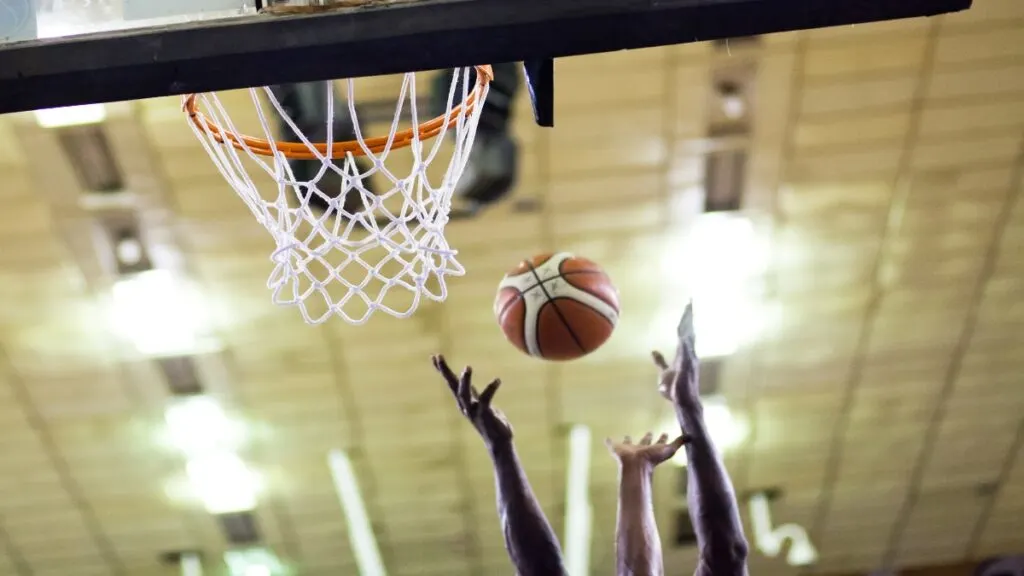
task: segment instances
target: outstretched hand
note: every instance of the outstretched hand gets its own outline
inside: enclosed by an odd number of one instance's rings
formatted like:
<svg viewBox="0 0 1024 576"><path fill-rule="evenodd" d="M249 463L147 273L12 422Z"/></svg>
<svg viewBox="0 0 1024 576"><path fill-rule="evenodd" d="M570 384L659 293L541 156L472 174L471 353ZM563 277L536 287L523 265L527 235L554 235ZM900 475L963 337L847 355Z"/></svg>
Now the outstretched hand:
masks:
<svg viewBox="0 0 1024 576"><path fill-rule="evenodd" d="M475 427L490 448L512 439L512 428L502 413L490 405L501 384L500 379L496 379L486 386L482 392L478 392L472 383L472 368L468 366L464 368L460 377L456 377L442 355L436 355L431 358L435 368L445 380L457 403L461 412Z"/></svg>
<svg viewBox="0 0 1024 576"><path fill-rule="evenodd" d="M699 381L698 377L699 363L696 353L693 320L693 307L691 302L687 306L677 329L678 341L675 356L669 364L662 354L656 351L652 352L652 358L659 371L658 382L659 392L667 399L675 404L682 402L699 402Z"/></svg>
<svg viewBox="0 0 1024 576"><path fill-rule="evenodd" d="M605 443L615 458L623 465L643 463L653 467L672 458L678 450L689 441L685 436L680 436L670 442L667 434L663 434L654 442L652 433L647 433L641 440L639 444L634 444L628 435L622 442L615 442L610 439L606 439Z"/></svg>

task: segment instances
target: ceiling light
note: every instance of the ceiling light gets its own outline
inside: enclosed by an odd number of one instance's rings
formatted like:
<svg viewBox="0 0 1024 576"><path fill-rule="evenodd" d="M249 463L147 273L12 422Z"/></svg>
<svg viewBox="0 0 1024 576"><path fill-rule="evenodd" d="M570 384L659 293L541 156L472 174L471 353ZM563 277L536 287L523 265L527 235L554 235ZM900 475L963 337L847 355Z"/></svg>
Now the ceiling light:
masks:
<svg viewBox="0 0 1024 576"><path fill-rule="evenodd" d="M269 550L264 548L252 548L239 550L230 550L224 553L224 560L228 567L228 576L273 576L286 573L285 567L277 556Z"/></svg>
<svg viewBox="0 0 1024 576"><path fill-rule="evenodd" d="M217 401L207 396L194 396L179 400L169 405L165 411L165 419L171 442L189 458L193 458L208 454L217 454L231 451L238 447L241 434L240 426L228 418Z"/></svg>
<svg viewBox="0 0 1024 576"><path fill-rule="evenodd" d="M121 239L116 243L115 250L116 257L121 264L128 266L133 266L140 263L144 254L144 249L140 241L134 237L128 236Z"/></svg>
<svg viewBox="0 0 1024 576"><path fill-rule="evenodd" d="M328 464L347 524L347 530L353 554L356 560L360 576L386 576L386 572L353 468L351 461L346 453L340 450L333 450L328 455Z"/></svg>
<svg viewBox="0 0 1024 576"><path fill-rule="evenodd" d="M708 396L701 399L704 424L712 442L719 451L725 453L741 445L749 433L749 428L745 420L735 415L728 406L724 398L720 396ZM665 419L660 431L672 437L678 436L681 432L681 427L674 413ZM682 467L687 466L687 458L685 449L680 449L671 460L673 464Z"/></svg>
<svg viewBox="0 0 1024 576"><path fill-rule="evenodd" d="M722 96L722 109L725 116L732 120L737 120L742 118L746 112L746 105L742 97L737 95Z"/></svg>
<svg viewBox="0 0 1024 576"><path fill-rule="evenodd" d="M702 214L695 221L688 235L688 258L703 272L714 274L717 278L744 281L766 269L769 255L766 242L759 236L751 219L745 215L734 213L716 212Z"/></svg>
<svg viewBox="0 0 1024 576"><path fill-rule="evenodd" d="M589 497L589 475L592 450L590 428L584 425L574 425L569 433L569 459L567 468L566 501L566 513L564 533L567 571L569 576L586 576L589 572L589 565L592 523L592 507Z"/></svg>
<svg viewBox="0 0 1024 576"><path fill-rule="evenodd" d="M654 344L675 346L675 327L687 302L679 294L689 294L693 301L697 351L701 358L721 357L735 353L742 346L756 339L768 322L767 313L757 296L762 284L755 282L767 269L769 259L768 244L759 236L751 220L741 214L722 212L700 214L686 233L675 236L665 243L672 248L666 251L661 265L663 277L667 279L666 303L656 316L649 332L660 340Z"/></svg>
<svg viewBox="0 0 1024 576"><path fill-rule="evenodd" d="M790 544L786 559L787 564L794 566L804 566L816 563L818 556L817 551L804 528L794 523L785 524L777 527L773 526L770 511L770 503L767 496L763 493L757 493L749 498L748 505L754 544L762 553L769 557L775 557L781 553L784 543L788 540Z"/></svg>
<svg viewBox="0 0 1024 576"><path fill-rule="evenodd" d="M193 490L202 501L207 511L213 514L221 514L253 510L256 505L256 499L260 486L259 478L235 453L228 453L210 454L190 459L186 466L187 475Z"/></svg>
<svg viewBox="0 0 1024 576"><path fill-rule="evenodd" d="M808 537L792 542L786 558L787 563L792 566L807 566L815 564L818 558L818 553Z"/></svg>
<svg viewBox="0 0 1024 576"><path fill-rule="evenodd" d="M725 399L719 395L702 398L704 420L709 434L719 450L727 451L740 445L746 438L749 431L745 422L735 416L729 408Z"/></svg>
<svg viewBox="0 0 1024 576"><path fill-rule="evenodd" d="M200 557L194 553L186 553L181 555L179 563L180 573L181 576L202 576L203 572L202 563Z"/></svg>
<svg viewBox="0 0 1024 576"><path fill-rule="evenodd" d="M719 84L717 89L723 114L730 120L740 120L746 113L746 103L740 86L736 83L727 81Z"/></svg>
<svg viewBox="0 0 1024 576"><path fill-rule="evenodd" d="M34 112L38 124L44 128L58 128L79 125L102 123L106 118L106 107L102 104L88 104L84 105L37 110Z"/></svg>
<svg viewBox="0 0 1024 576"><path fill-rule="evenodd" d="M125 338L132 341L140 353L157 356L182 355L196 352L199 347L198 332L201 304L187 285L166 270L150 270L121 279L112 288L111 316L113 328Z"/></svg>

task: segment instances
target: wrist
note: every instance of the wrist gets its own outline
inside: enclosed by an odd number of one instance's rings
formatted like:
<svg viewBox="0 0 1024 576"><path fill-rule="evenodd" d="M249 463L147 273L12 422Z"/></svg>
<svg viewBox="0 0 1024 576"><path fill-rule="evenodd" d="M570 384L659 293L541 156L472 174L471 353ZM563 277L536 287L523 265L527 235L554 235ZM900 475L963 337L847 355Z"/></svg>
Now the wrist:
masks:
<svg viewBox="0 0 1024 576"><path fill-rule="evenodd" d="M702 404L699 396L686 394L684 395L678 395L674 402L677 412L683 411L688 412L698 411L702 410Z"/></svg>
<svg viewBox="0 0 1024 576"><path fill-rule="evenodd" d="M485 443L489 453L493 459L505 457L512 455L514 452L514 446L511 437L493 440L485 439Z"/></svg>
<svg viewBox="0 0 1024 576"><path fill-rule="evenodd" d="M652 477L655 465L646 459L631 457L624 457L619 460L620 475L623 477L643 477L647 478Z"/></svg>

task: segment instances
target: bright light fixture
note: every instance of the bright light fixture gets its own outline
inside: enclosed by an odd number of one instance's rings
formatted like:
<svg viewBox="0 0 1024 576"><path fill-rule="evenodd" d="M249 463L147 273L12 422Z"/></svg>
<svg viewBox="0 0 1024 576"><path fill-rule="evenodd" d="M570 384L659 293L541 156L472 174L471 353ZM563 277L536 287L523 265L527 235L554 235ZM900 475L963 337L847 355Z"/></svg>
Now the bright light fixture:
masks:
<svg viewBox="0 0 1024 576"><path fill-rule="evenodd" d="M746 111L746 105L742 95L736 94L722 95L721 102L722 110L726 117L732 120L737 120L743 117Z"/></svg>
<svg viewBox="0 0 1024 576"><path fill-rule="evenodd" d="M745 440L749 431L745 422L735 416L730 409L724 397L718 396L709 396L702 399L704 411L704 419L709 433L716 446L724 452L736 447Z"/></svg>
<svg viewBox="0 0 1024 576"><path fill-rule="evenodd" d="M202 576L203 572L202 563L200 557L194 553L187 553L182 555L179 562L180 574L182 576Z"/></svg>
<svg viewBox="0 0 1024 576"><path fill-rule="evenodd" d="M201 303L183 282L166 270L150 270L120 280L112 288L111 318L114 329L124 337L132 341L140 353L150 355L174 355L195 352L199 346L198 333L200 318Z"/></svg>
<svg viewBox="0 0 1024 576"><path fill-rule="evenodd" d="M769 500L762 492L750 497L748 504L754 543L757 548L768 557L775 557L781 552L783 544L787 540L791 541L786 560L787 564L794 566L805 566L815 563L818 557L817 551L804 528L796 524L791 523L776 527L772 525Z"/></svg>
<svg viewBox="0 0 1024 576"><path fill-rule="evenodd" d="M818 559L818 554L808 535L804 532L805 538L792 542L786 559L787 563L792 566L807 566L815 564Z"/></svg>
<svg viewBox="0 0 1024 576"><path fill-rule="evenodd" d="M668 296L672 301L664 306L651 329L667 338L672 337L674 346L675 325L686 303L679 295L688 293L694 302L694 317L698 356L705 358L726 356L734 353L743 345L757 337L765 322L750 289L751 281L767 269L768 253L766 244L759 238L750 218L733 213L715 212L703 214L697 219L684 238L671 242L674 248L666 253L662 266L664 278L669 279Z"/></svg>
<svg viewBox="0 0 1024 576"><path fill-rule="evenodd" d="M208 512L218 514L249 511L255 508L260 485L259 477L245 463L238 455L228 452L203 455L190 459L186 466L186 472L193 491L199 496Z"/></svg>
<svg viewBox="0 0 1024 576"><path fill-rule="evenodd" d="M224 560L228 567L228 576L273 576L284 573L285 569L278 557L269 550L264 548L250 548L252 549L232 550L225 552Z"/></svg>
<svg viewBox="0 0 1024 576"><path fill-rule="evenodd" d="M172 443L189 458L232 451L237 448L241 438L241 427L226 416L219 403L209 396L193 396L173 402L165 409L165 419Z"/></svg>
<svg viewBox="0 0 1024 576"><path fill-rule="evenodd" d="M360 576L386 576L386 572L353 468L351 461L345 451L333 450L328 455L328 463L347 524L347 530L353 554L356 560Z"/></svg>
<svg viewBox="0 0 1024 576"><path fill-rule="evenodd" d="M144 256L144 248L141 242L136 238L132 237L128 237L117 242L115 248L115 253L119 262L125 265L132 266L139 264Z"/></svg>
<svg viewBox="0 0 1024 576"><path fill-rule="evenodd" d="M740 445L747 437L749 429L745 420L734 415L724 398L716 395L702 398L703 416L706 428L716 448L724 453ZM681 431L676 416L673 414L666 419L661 431L673 437L679 435ZM671 463L684 468L687 464L686 450L679 450L673 458Z"/></svg>
<svg viewBox="0 0 1024 576"><path fill-rule="evenodd" d="M57 128L70 126L101 123L106 119L106 107L102 104L88 104L85 105L36 110L34 113L38 124L44 128Z"/></svg>
<svg viewBox="0 0 1024 576"><path fill-rule="evenodd" d="M566 499L566 513L564 533L567 571L569 576L586 576L589 572L589 565L592 523L592 507L589 497L589 475L592 450L590 428L584 425L573 425L569 435L569 459L567 468Z"/></svg>

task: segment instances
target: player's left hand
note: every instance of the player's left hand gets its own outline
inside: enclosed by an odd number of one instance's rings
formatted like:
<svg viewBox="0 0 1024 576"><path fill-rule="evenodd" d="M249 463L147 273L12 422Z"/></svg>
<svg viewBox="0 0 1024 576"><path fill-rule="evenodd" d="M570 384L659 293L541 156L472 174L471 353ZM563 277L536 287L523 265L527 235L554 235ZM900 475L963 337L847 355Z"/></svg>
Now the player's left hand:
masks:
<svg viewBox="0 0 1024 576"><path fill-rule="evenodd" d="M638 444L634 444L628 435L622 442L615 442L610 439L605 440L606 445L614 457L623 465L645 464L653 467L672 458L678 450L689 441L685 436L680 436L670 442L667 434L663 434L654 442L652 433L647 433Z"/></svg>
<svg viewBox="0 0 1024 576"><path fill-rule="evenodd" d="M688 403L699 403L699 361L696 353L695 336L693 321L693 307L691 302L687 306L677 329L678 344L675 355L671 363L667 362L663 355L656 351L652 352L652 359L658 370L658 389L661 395L676 405Z"/></svg>
<svg viewBox="0 0 1024 576"><path fill-rule="evenodd" d="M474 426L491 449L498 448L504 443L511 441L513 433L512 428L501 411L490 405L501 383L499 379L492 381L482 392L478 392L472 383L472 367L466 366L460 377L456 377L443 356L435 354L432 358L434 367L444 378L458 405L461 412Z"/></svg>

